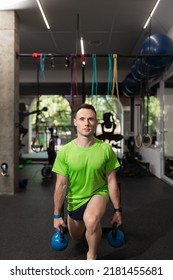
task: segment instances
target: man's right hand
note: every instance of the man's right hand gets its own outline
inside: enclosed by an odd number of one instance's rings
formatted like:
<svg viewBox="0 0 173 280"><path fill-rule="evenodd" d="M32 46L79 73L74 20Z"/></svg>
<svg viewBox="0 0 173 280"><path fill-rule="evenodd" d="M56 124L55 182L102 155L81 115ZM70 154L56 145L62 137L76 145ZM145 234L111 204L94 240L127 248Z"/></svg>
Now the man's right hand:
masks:
<svg viewBox="0 0 173 280"><path fill-rule="evenodd" d="M64 226L66 226L64 221L62 217L58 218L54 218L54 228L58 229L59 230L60 230L60 226L66 227Z"/></svg>

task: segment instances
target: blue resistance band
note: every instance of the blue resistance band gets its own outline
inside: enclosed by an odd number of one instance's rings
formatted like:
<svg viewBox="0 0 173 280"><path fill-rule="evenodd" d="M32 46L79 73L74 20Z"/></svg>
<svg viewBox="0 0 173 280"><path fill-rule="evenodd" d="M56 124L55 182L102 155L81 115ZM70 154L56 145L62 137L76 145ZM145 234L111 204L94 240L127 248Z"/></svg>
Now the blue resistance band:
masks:
<svg viewBox="0 0 173 280"><path fill-rule="evenodd" d="M112 64L112 58L113 58L112 54L108 54L108 78L107 91L107 95L109 95L112 91L112 81L113 77Z"/></svg>
<svg viewBox="0 0 173 280"><path fill-rule="evenodd" d="M94 94L94 90L95 88L95 93L97 96L98 90L98 85L97 70L96 55L97 54L92 54L93 66L92 82L92 97Z"/></svg>
<svg viewBox="0 0 173 280"><path fill-rule="evenodd" d="M40 54L40 70L44 77L45 62L46 56L45 54L44 54Z"/></svg>

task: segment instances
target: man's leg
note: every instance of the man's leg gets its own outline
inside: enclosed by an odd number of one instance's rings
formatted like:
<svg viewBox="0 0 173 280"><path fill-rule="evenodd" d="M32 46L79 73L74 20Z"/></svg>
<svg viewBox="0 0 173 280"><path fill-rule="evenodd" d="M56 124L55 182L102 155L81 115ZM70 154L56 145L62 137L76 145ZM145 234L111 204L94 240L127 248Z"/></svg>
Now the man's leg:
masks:
<svg viewBox="0 0 173 280"><path fill-rule="evenodd" d="M79 221L72 219L68 214L68 218L67 220L69 233L72 239L77 240L81 239L83 237L85 229L85 225L83 221Z"/></svg>
<svg viewBox="0 0 173 280"><path fill-rule="evenodd" d="M88 245L88 249L87 258L88 260L95 259L96 259L98 246L101 239L102 233L101 222L101 218L102 218L104 214L106 209L107 201L106 197L105 197L101 195L96 195L91 198L91 199L88 204L84 214L84 221L86 228L86 238Z"/></svg>

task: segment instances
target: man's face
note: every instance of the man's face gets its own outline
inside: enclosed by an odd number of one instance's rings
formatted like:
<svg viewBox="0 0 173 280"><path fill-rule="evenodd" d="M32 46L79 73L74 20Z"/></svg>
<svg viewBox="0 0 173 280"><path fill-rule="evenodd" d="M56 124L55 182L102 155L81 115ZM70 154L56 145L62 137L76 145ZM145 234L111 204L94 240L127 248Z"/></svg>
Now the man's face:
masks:
<svg viewBox="0 0 173 280"><path fill-rule="evenodd" d="M97 121L95 112L93 110L89 109L81 108L77 113L75 118L74 119L74 125L76 126L78 135L80 134L82 136L88 137L94 135L95 130L97 125Z"/></svg>

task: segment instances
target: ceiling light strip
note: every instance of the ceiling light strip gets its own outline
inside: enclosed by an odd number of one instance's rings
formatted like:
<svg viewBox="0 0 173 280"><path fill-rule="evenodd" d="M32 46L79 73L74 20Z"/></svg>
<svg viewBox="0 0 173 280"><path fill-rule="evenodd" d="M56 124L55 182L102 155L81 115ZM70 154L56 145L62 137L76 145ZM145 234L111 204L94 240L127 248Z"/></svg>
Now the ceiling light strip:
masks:
<svg viewBox="0 0 173 280"><path fill-rule="evenodd" d="M46 25L47 29L50 29L50 27L47 19L45 14L41 5L40 0L37 0L37 3L43 18Z"/></svg>
<svg viewBox="0 0 173 280"><path fill-rule="evenodd" d="M83 38L82 36L80 40L81 48L81 53L83 56L85 52L84 51L84 45Z"/></svg>
<svg viewBox="0 0 173 280"><path fill-rule="evenodd" d="M160 0L157 0L156 4L155 5L148 18L143 28L145 29L148 25L148 24L152 17L156 9L159 4Z"/></svg>
<svg viewBox="0 0 173 280"><path fill-rule="evenodd" d="M82 64L85 65L85 57L84 44L83 37L81 37L80 42L81 48L81 52Z"/></svg>

